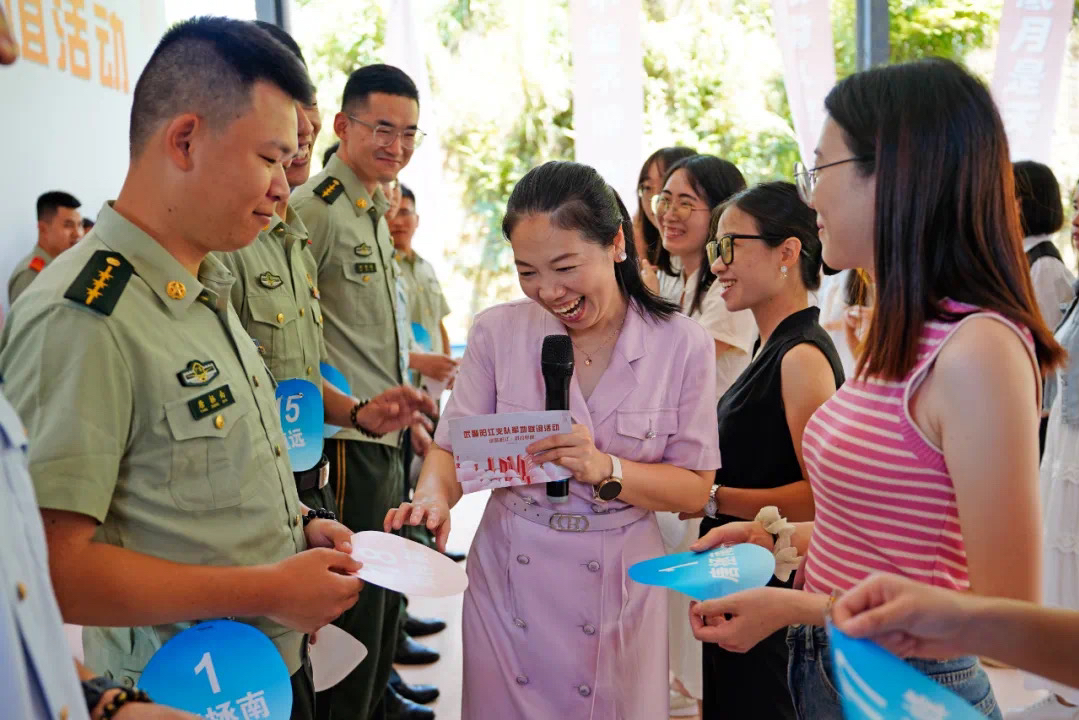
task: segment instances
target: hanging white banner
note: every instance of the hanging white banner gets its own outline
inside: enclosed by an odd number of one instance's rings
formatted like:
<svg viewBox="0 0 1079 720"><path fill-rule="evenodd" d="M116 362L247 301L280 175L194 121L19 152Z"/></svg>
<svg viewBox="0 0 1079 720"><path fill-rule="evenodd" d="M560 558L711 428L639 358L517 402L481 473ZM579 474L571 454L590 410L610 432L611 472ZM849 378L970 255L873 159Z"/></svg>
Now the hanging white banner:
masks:
<svg viewBox="0 0 1079 720"><path fill-rule="evenodd" d="M824 99L836 82L835 59L829 0L772 0L773 14L773 27L783 62L785 86L802 160L809 166L813 165L813 155L825 117Z"/></svg>
<svg viewBox="0 0 1079 720"><path fill-rule="evenodd" d="M570 0L570 28L576 161L594 166L616 190L628 207L633 207L640 161L643 156L643 65L640 0Z"/></svg>
<svg viewBox="0 0 1079 720"><path fill-rule="evenodd" d="M1072 13L1073 0L1005 0L1000 25L997 59L992 82L992 91L1003 118L1013 161L1031 159L1045 163L1049 161L1054 122L1060 83Z"/></svg>

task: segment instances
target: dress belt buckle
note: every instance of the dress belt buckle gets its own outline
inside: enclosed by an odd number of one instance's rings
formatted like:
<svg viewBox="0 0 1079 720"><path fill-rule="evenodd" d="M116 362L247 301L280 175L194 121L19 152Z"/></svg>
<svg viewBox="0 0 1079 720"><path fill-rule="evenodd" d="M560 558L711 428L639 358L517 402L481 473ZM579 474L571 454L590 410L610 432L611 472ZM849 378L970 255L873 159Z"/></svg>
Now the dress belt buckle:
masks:
<svg viewBox="0 0 1079 720"><path fill-rule="evenodd" d="M551 515L549 522L549 527L554 530L562 532L584 532L588 530L589 526L589 521L586 516L578 514L555 513Z"/></svg>
<svg viewBox="0 0 1079 720"><path fill-rule="evenodd" d="M329 483L329 475L330 463L325 461L318 469L319 476L317 489L322 489Z"/></svg>

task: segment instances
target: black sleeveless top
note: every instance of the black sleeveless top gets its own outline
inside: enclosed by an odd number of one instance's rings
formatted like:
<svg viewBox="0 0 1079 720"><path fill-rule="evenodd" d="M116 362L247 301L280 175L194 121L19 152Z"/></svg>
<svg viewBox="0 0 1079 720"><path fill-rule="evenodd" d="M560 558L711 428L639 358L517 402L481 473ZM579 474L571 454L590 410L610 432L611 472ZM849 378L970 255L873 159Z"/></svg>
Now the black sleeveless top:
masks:
<svg viewBox="0 0 1079 720"><path fill-rule="evenodd" d="M810 307L786 317L777 327L760 353L719 400L717 410L722 466L716 473L716 482L724 486L753 489L767 489L789 484L803 478L787 422L782 396L781 365L786 353L799 344L809 343L817 347L826 357L832 369L837 389L845 379L840 359L830 336L819 324L819 307ZM716 520L706 517L702 520L701 535L719 525L743 519L721 515ZM760 342L759 337L753 349L755 354Z"/></svg>

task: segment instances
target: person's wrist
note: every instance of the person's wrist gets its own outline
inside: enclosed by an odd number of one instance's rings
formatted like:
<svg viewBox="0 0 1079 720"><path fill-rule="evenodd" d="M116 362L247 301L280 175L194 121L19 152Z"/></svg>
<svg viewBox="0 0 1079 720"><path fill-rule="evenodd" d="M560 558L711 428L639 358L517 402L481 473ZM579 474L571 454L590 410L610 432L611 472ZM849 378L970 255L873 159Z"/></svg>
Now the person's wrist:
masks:
<svg viewBox="0 0 1079 720"><path fill-rule="evenodd" d="M103 693L100 700L95 707L90 710L90 714L91 720L100 720L104 713L105 706L111 702L122 690L122 688L112 688Z"/></svg>

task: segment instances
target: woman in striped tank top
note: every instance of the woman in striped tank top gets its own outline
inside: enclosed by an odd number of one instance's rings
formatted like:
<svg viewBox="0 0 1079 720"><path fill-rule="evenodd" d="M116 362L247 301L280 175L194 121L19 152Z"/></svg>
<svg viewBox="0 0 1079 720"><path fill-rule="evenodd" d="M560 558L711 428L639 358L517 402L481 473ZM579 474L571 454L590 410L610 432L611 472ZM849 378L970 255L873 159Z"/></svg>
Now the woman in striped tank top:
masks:
<svg viewBox="0 0 1079 720"><path fill-rule="evenodd" d="M886 571L936 586L1037 602L1041 583L1038 472L1039 371L1059 365L1064 353L1038 314L1024 258L1008 148L1000 116L986 88L957 64L937 59L874 69L847 77L830 92L825 102L827 114L812 170L799 169L799 185L818 218L825 262L833 268L866 268L876 282L873 315L856 374L809 420L802 449L815 501L815 522L798 524L793 541L804 559L804 591L764 587L696 605L690 613L697 638L743 652L777 629L789 625L789 684L799 718L842 718L823 621L831 594L844 592L875 572ZM975 657L907 660L912 665L958 693L988 717L1001 717L988 680ZM715 529L693 549L749 540L771 547L772 539L759 523L738 523Z"/></svg>

